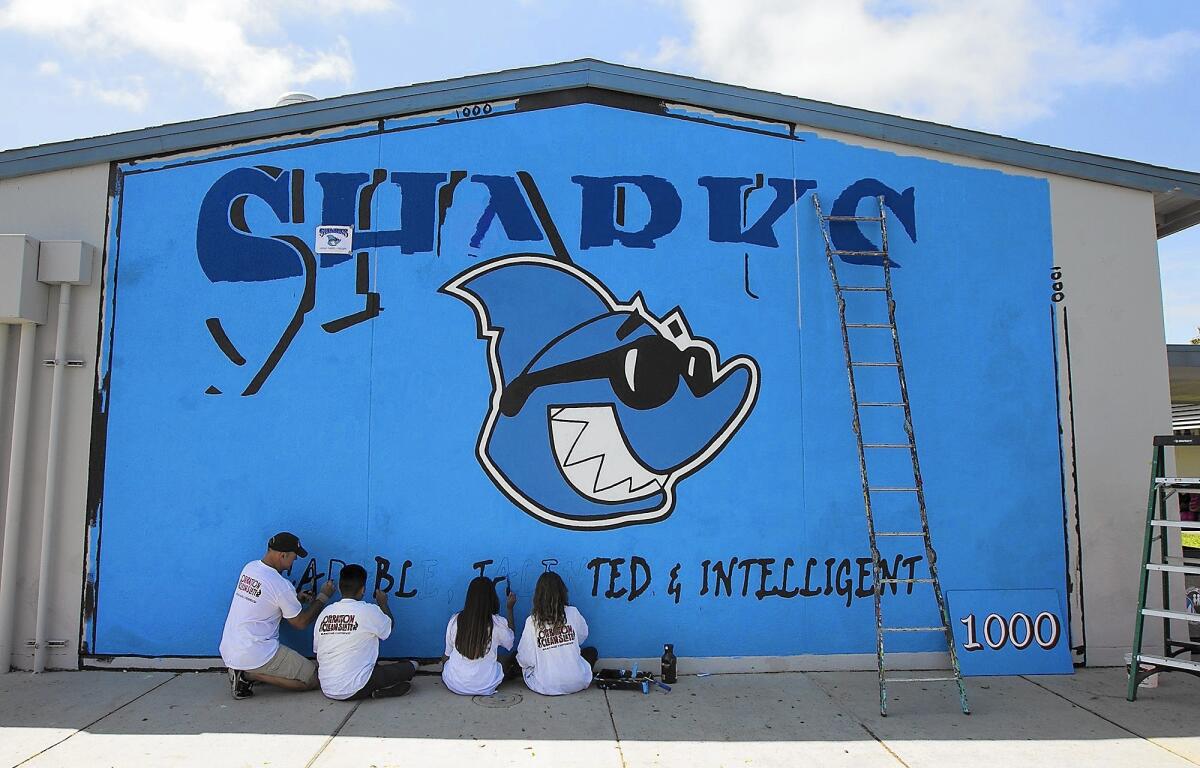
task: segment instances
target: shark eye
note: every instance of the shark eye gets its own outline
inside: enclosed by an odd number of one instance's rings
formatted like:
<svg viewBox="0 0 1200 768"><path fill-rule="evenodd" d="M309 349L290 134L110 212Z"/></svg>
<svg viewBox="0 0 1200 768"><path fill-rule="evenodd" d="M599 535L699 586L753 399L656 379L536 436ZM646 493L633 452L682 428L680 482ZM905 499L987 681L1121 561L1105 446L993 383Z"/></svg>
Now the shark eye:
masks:
<svg viewBox="0 0 1200 768"><path fill-rule="evenodd" d="M682 362L680 352L674 344L658 336L647 336L639 339L626 350L621 361L621 371L620 386L613 387L623 403L634 409L645 410L659 407L668 401L675 393L679 383Z"/></svg>

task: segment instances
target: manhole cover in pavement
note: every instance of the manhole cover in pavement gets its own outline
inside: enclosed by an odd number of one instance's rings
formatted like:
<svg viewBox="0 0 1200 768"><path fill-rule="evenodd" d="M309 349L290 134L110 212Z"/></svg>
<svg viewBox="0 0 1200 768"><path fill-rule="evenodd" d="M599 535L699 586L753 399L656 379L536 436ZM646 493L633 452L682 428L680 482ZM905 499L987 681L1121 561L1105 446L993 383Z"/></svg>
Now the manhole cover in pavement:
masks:
<svg viewBox="0 0 1200 768"><path fill-rule="evenodd" d="M522 701L522 696L517 693L497 693L490 696L476 696L472 697L472 701L476 704L484 707L493 708L507 708L516 705Z"/></svg>

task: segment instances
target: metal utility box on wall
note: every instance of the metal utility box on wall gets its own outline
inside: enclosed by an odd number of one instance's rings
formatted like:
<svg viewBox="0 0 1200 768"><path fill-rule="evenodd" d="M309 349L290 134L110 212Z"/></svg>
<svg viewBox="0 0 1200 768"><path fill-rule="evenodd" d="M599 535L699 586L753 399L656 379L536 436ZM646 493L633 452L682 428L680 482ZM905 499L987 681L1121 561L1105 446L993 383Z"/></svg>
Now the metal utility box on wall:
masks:
<svg viewBox="0 0 1200 768"><path fill-rule="evenodd" d="M43 325L46 321L48 286L39 281L39 244L37 240L22 234L0 235L0 323L14 323L31 322Z"/></svg>
<svg viewBox="0 0 1200 768"><path fill-rule="evenodd" d="M42 283L84 285L91 282L93 264L96 248L89 244L76 240L47 240L40 243L37 277Z"/></svg>

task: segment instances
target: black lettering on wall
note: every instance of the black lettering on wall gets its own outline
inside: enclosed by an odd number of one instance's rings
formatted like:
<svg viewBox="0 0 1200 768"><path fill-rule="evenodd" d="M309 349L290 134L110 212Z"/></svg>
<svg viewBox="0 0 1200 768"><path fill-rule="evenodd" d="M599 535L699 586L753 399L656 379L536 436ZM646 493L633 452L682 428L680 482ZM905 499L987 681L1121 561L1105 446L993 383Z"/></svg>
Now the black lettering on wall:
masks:
<svg viewBox="0 0 1200 768"><path fill-rule="evenodd" d="M835 589L838 595L844 596L846 606L850 607L853 597L853 591L854 581L850 578L851 568L851 561L847 558L843 558L838 564L835 579Z"/></svg>
<svg viewBox="0 0 1200 768"><path fill-rule="evenodd" d="M770 595L778 594L777 588L767 589L767 581L773 572L770 566L775 563L775 558L763 558L758 561L760 568L759 588L755 593L756 599L761 600Z"/></svg>
<svg viewBox="0 0 1200 768"><path fill-rule="evenodd" d="M417 589L406 591L405 587L409 569L413 565L412 561L406 559L402 566L399 579L399 587L395 593L397 597L404 598L411 598L417 595Z"/></svg>
<svg viewBox="0 0 1200 768"><path fill-rule="evenodd" d="M724 586L726 596L732 596L732 576L738 561L738 557L731 557L727 568L723 560L718 560L713 562L712 566L714 581L714 596L719 597L721 593L721 587Z"/></svg>
<svg viewBox="0 0 1200 768"><path fill-rule="evenodd" d="M902 555L896 555L893 566L889 566L888 560L881 558L880 563L880 576L881 580L886 581L897 578L899 572ZM897 594L897 584L893 582L883 584L883 590L890 586L893 595Z"/></svg>
<svg viewBox="0 0 1200 768"><path fill-rule="evenodd" d="M812 569L818 562L817 558L809 557L806 562L804 585L800 590L800 594L807 597L814 596L821 594L821 590L811 588L811 581Z"/></svg>
<svg viewBox="0 0 1200 768"><path fill-rule="evenodd" d="M651 572L650 567L644 558L635 555L630 558L630 591L628 597L628 601L632 601L644 593L651 583ZM644 575L644 579L640 584L638 579L639 569Z"/></svg>
<svg viewBox="0 0 1200 768"><path fill-rule="evenodd" d="M326 575L318 572L315 558L309 560L302 575L300 580L297 585L297 593L303 593L307 592L314 593L317 589L319 580Z"/></svg>
<svg viewBox="0 0 1200 768"><path fill-rule="evenodd" d="M871 570L869 567L872 562L872 557L860 557L855 560L858 566L858 574L857 587L855 591L855 596L862 598L867 597L873 594L873 587L867 587L868 580L871 576Z"/></svg>
<svg viewBox="0 0 1200 768"><path fill-rule="evenodd" d="M915 564L923 559L923 557L919 555L906 558L902 561L903 565L908 567L908 579L915 579ZM907 594L912 594L915 584L910 581L907 585Z"/></svg>
<svg viewBox="0 0 1200 768"><path fill-rule="evenodd" d="M678 575L681 567L681 563L676 563L672 568L670 572L670 578L667 590L668 594L672 596L675 604L679 604L682 589L678 581Z"/></svg>
<svg viewBox="0 0 1200 768"><path fill-rule="evenodd" d="M328 565L327 572L329 580L334 581L335 585L340 578L340 569L346 565L345 561L335 558L330 558ZM338 566L336 576L334 567L335 562Z"/></svg>
<svg viewBox="0 0 1200 768"><path fill-rule="evenodd" d="M599 579L600 567L609 562L609 558L597 557L587 563L586 567L593 571L593 582L591 594L594 597L598 596Z"/></svg>
<svg viewBox="0 0 1200 768"><path fill-rule="evenodd" d="M609 575L609 586L605 593L605 597L609 599L618 598L626 594L627 590L625 587L621 587L619 591L615 589L617 579L620 577L620 565L625 562L625 558L614 558L609 561L610 574Z"/></svg>
<svg viewBox="0 0 1200 768"><path fill-rule="evenodd" d="M796 597L800 592L799 588L788 589L788 584L789 570L796 563L791 557L787 557L784 561L781 583L778 594L782 597L790 599Z"/></svg>
<svg viewBox="0 0 1200 768"><path fill-rule="evenodd" d="M743 582L740 594L744 597L749 594L750 572L755 567L763 567L764 560L760 559L751 558L740 561L738 567L743 569Z"/></svg>
<svg viewBox="0 0 1200 768"><path fill-rule="evenodd" d="M827 596L834 592L833 566L837 561L837 559L832 557L825 560L826 573L825 574L825 586L823 594Z"/></svg>
<svg viewBox="0 0 1200 768"><path fill-rule="evenodd" d="M375 556L376 568L373 592L381 590L385 592L391 592L394 585L394 578L389 574L390 565L390 561L384 557Z"/></svg>

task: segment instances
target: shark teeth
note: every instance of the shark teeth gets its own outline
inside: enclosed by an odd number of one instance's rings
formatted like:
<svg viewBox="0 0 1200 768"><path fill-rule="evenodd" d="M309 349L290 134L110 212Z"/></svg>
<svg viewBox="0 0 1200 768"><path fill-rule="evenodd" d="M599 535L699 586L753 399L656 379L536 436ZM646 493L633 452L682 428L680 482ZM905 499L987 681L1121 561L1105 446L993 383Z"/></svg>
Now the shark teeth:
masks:
<svg viewBox="0 0 1200 768"><path fill-rule="evenodd" d="M667 476L653 473L633 456L621 431L614 408L610 405L553 407L550 411L550 423L553 448L558 465L573 488L589 499L604 502L624 502L649 497L663 490Z"/></svg>

